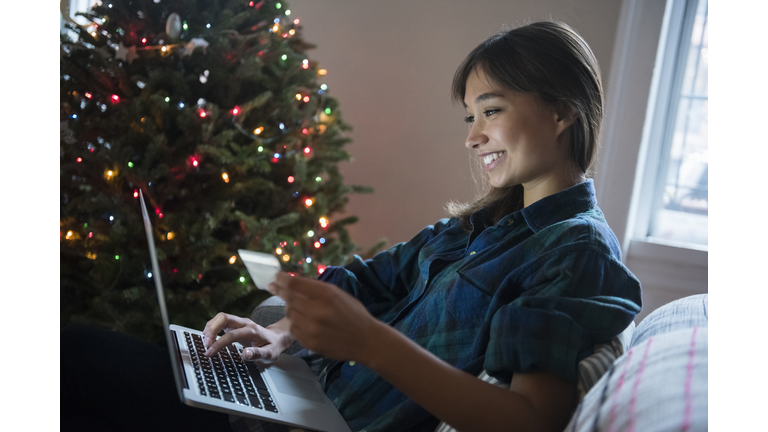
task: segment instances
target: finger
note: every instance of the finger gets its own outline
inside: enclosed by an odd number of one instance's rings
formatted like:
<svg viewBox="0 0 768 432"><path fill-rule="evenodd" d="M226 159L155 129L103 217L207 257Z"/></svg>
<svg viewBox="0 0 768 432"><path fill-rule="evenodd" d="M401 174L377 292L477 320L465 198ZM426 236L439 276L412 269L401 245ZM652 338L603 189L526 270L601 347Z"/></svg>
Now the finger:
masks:
<svg viewBox="0 0 768 432"><path fill-rule="evenodd" d="M271 363L276 360L273 356L269 350L261 348L250 347L243 350L243 356L244 360L249 361L259 361L263 363Z"/></svg>
<svg viewBox="0 0 768 432"><path fill-rule="evenodd" d="M209 357L213 355L217 352L234 342L239 342L239 338L243 336L243 332L248 330L246 329L233 329L217 339L209 346L205 353L205 355Z"/></svg>
<svg viewBox="0 0 768 432"><path fill-rule="evenodd" d="M210 347L216 340L218 335L221 331L230 332L235 329L243 328L252 322L248 319L242 318L237 316L224 313L220 313L207 323L203 332L204 336L204 347Z"/></svg>

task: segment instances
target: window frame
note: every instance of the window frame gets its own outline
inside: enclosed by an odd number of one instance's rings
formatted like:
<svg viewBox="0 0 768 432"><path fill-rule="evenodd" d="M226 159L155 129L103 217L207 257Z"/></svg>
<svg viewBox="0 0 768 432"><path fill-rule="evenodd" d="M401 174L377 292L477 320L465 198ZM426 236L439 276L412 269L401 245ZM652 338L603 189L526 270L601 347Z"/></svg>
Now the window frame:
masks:
<svg viewBox="0 0 768 432"><path fill-rule="evenodd" d="M643 283L645 307L639 319L668 300L708 291L708 247L663 241L644 236L650 222L654 188L644 186L649 181L656 182L663 149L664 128L654 128L653 124L665 119L670 102L669 94L673 84L674 71L663 66L676 61L686 3L695 10L697 0L623 0L606 93L606 115L602 148L595 177L598 202L622 247L622 260Z"/></svg>

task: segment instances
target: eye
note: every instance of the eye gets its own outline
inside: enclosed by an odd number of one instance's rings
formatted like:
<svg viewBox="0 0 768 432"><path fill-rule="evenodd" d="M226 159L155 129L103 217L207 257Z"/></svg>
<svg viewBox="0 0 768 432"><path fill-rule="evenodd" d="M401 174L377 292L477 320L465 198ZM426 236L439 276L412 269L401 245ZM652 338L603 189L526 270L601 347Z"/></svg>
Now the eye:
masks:
<svg viewBox="0 0 768 432"><path fill-rule="evenodd" d="M483 112L486 117L487 117L500 111L499 109L490 109Z"/></svg>
<svg viewBox="0 0 768 432"><path fill-rule="evenodd" d="M474 121L474 116L468 116L463 120L467 123L473 123Z"/></svg>

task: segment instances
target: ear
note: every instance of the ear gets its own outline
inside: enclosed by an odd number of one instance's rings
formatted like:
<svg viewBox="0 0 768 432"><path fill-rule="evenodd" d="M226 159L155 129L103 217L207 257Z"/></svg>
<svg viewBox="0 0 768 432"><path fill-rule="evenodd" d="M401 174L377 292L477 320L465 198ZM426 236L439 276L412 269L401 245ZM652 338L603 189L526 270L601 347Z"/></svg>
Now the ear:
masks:
<svg viewBox="0 0 768 432"><path fill-rule="evenodd" d="M557 130L556 131L558 136L560 135L574 123L578 117L578 111L572 106L566 102L560 100L555 106L555 114L557 126L556 125Z"/></svg>

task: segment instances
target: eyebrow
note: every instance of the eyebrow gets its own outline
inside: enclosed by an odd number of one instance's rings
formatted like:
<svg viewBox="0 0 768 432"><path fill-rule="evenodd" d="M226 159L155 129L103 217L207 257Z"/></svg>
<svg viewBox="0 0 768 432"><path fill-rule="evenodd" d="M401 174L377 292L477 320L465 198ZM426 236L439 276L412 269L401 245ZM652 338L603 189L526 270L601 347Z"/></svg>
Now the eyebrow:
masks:
<svg viewBox="0 0 768 432"><path fill-rule="evenodd" d="M476 103L477 103L491 99L500 97L504 97L499 93L490 92L486 92L476 97L475 102ZM466 103L462 101L463 106L466 108L468 107Z"/></svg>

